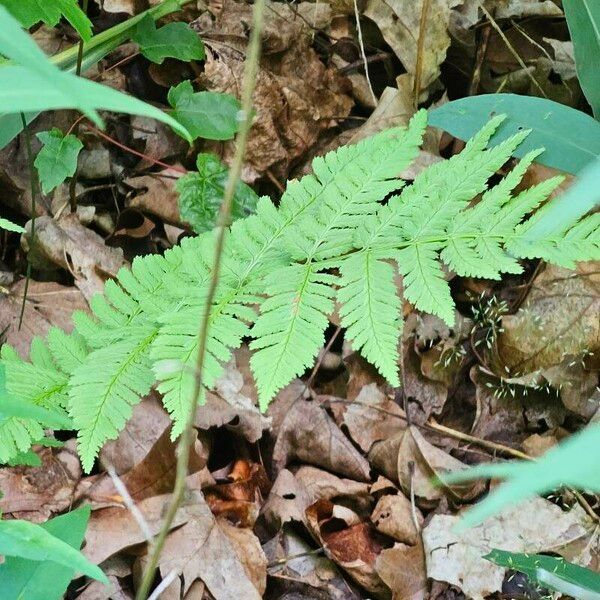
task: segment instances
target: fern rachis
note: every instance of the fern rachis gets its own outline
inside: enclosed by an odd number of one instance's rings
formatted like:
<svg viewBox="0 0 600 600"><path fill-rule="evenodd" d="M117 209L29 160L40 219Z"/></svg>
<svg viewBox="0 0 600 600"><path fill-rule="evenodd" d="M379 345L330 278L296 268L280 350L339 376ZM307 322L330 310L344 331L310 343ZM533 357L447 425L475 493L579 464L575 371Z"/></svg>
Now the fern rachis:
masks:
<svg viewBox="0 0 600 600"><path fill-rule="evenodd" d="M207 388L213 385L234 348L250 337L251 363L263 410L278 390L311 365L323 343L329 316L337 299L341 322L352 345L394 385L399 385L397 348L402 325L401 299L394 279L402 273L405 297L422 310L432 312L452 323L454 307L443 265L462 275L497 278L504 272L519 272L519 259L537 257L563 264L600 257L599 215L584 216L578 223L555 227L534 244L525 236L545 209L534 212L561 181L556 177L514 195L514 191L537 153L529 153L502 181L487 190L488 180L509 158L514 149L526 136L525 131L490 149L486 146L502 118L494 119L468 143L463 152L422 172L409 187L395 177L415 157L425 126L425 112L419 112L406 130L392 129L352 146L344 147L313 162L313 174L289 183L277 208L267 197L259 200L256 214L234 222L227 237L221 277L211 312L204 381ZM2 349L8 391L25 402L66 407L77 427L84 468L89 470L102 443L118 434L131 414L132 406L156 383L174 423L173 435L179 434L190 397L197 346L197 333L211 274L214 233L210 232L186 240L163 255L138 258L92 304L92 316L75 314L75 333L68 335L53 329L45 345L40 339L32 345L31 363L20 358L9 348ZM38 439L44 431L35 421L11 418L0 424L0 460L6 461Z"/></svg>

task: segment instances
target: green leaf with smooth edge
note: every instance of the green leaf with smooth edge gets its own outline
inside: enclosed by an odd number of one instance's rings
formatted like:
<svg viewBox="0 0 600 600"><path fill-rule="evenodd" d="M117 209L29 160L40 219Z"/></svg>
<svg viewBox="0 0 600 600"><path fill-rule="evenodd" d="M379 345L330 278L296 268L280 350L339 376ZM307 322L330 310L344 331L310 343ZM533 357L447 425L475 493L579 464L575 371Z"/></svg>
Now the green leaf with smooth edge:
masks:
<svg viewBox="0 0 600 600"><path fill-rule="evenodd" d="M23 520L1 520L0 525L0 554L19 557L35 561L50 561L80 572L94 579L108 584L108 580L100 568L92 563L77 550L67 543L54 536L39 525Z"/></svg>
<svg viewBox="0 0 600 600"><path fill-rule="evenodd" d="M188 130L194 139L201 138L216 140L227 140L233 138L239 127L238 115L241 108L239 101L234 97L228 94L211 92L194 92L190 81L186 80L169 90L168 98L169 104L173 107L172 116Z"/></svg>
<svg viewBox="0 0 600 600"><path fill-rule="evenodd" d="M521 130L532 130L525 141L518 146L513 155L520 158L530 151L542 147L546 149L535 161L571 173L577 173L600 156L600 123L584 113L543 98L505 94L487 94L464 98L450 102L430 111L428 124L445 130L463 140L467 140L495 115L503 114L507 117L491 140L491 145L496 145Z"/></svg>
<svg viewBox="0 0 600 600"><path fill-rule="evenodd" d="M50 131L40 132L36 135L43 145L36 158L34 164L37 170L43 193L47 194L74 174L77 168L77 161L79 153L83 147L82 142L75 136L71 134L65 136L58 128L54 128Z"/></svg>
<svg viewBox="0 0 600 600"><path fill-rule="evenodd" d="M2 229L18 233L24 233L26 229L14 223L7 219L0 217L0 229Z"/></svg>
<svg viewBox="0 0 600 600"><path fill-rule="evenodd" d="M28 28L42 21L49 26L55 26L63 15L79 34L85 42L92 38L92 23L78 5L76 0L0 0L0 5L4 6L20 23L23 27Z"/></svg>
<svg viewBox="0 0 600 600"><path fill-rule="evenodd" d="M573 225L584 215L600 205L600 157L583 169L579 174L576 180L566 192L551 200L543 209L540 220L536 222L524 236L524 242L530 241L534 244L537 240L546 238L553 233L567 230Z"/></svg>
<svg viewBox="0 0 600 600"><path fill-rule="evenodd" d="M157 29L154 19L149 14L138 24L133 40L139 44L141 53L152 62L162 64L165 58L175 58L183 61L200 60L205 57L204 47L199 37L190 27L187 23L180 22L167 24Z"/></svg>
<svg viewBox="0 0 600 600"><path fill-rule="evenodd" d="M212 228L216 225L218 212L223 198L228 176L228 170L214 154L205 153L197 155L197 166L198 172L191 172L177 180L176 188L179 193L179 208L182 219L189 223L195 232L199 234ZM241 181L237 184L234 194L232 208L232 220L247 216L255 211L258 197L251 187Z"/></svg>
<svg viewBox="0 0 600 600"><path fill-rule="evenodd" d="M596 0L563 0L562 4L574 49L574 54L577 73L583 91L596 117L600 119L600 79L598 75L598 62L600 58L600 2Z"/></svg>
<svg viewBox="0 0 600 600"><path fill-rule="evenodd" d="M442 478L445 484L454 484L481 478L499 478L508 480L466 513L458 527L464 528L476 525L507 506L538 494L543 494L564 486L600 492L600 462L597 457L600 446L600 424L595 424L572 436L566 441L548 452L540 460L489 464L484 464L462 471L445 474Z"/></svg>
<svg viewBox="0 0 600 600"><path fill-rule="evenodd" d="M569 562L563 559L544 555L516 553L495 549L482 557L499 566L523 573L534 583L538 582L538 573L540 569L552 573L563 581L570 583L587 590L600 594L600 574L591 570Z"/></svg>
<svg viewBox="0 0 600 600"><path fill-rule="evenodd" d="M65 564L27 559L9 555L0 567L0 597L4 599L43 600L60 600L75 573L76 565L69 563ZM83 541L90 514L89 506L83 507L50 520L40 526L46 533L64 544L79 556L83 558L78 551Z"/></svg>
<svg viewBox="0 0 600 600"><path fill-rule="evenodd" d="M71 420L62 409L48 409L30 402L23 402L11 396L6 389L6 383L5 366L0 363L0 423L5 420L12 417L27 419L31 419L39 422L42 426L59 429L73 429L74 426Z"/></svg>
<svg viewBox="0 0 600 600"><path fill-rule="evenodd" d="M24 113L61 108L77 108L98 124L102 124L96 109L101 109L140 115L150 117L167 123L186 139L190 139L189 134L183 126L167 114L151 105L106 86L61 71L51 63L5 8L0 6L0 52L21 66L5 66L0 68L0 112Z"/></svg>

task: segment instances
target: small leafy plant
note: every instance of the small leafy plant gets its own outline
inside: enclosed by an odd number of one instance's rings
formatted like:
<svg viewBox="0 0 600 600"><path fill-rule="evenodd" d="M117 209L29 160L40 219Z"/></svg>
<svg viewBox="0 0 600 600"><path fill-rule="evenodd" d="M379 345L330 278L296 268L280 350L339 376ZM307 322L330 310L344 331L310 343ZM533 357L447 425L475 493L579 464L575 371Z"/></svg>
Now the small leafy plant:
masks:
<svg viewBox="0 0 600 600"><path fill-rule="evenodd" d="M399 385L397 348L402 327L400 297L393 277L397 268L404 277L404 296L419 309L439 316L451 325L454 320L454 307L443 264L460 275L499 278L502 272L520 273L519 259L537 257L569 267L576 261L599 257L598 213L559 227L533 241L527 235L544 217L546 207L536 210L563 179L556 177L514 194L524 172L541 151L530 151L504 179L488 189L488 182L528 134L524 130L493 147L486 146L503 118L493 118L466 146L463 152L422 172L407 188L397 176L416 156L426 124L426 112L419 111L406 129L395 128L313 160L313 174L289 183L278 207L265 196L258 200L256 214L239 220L231 226L216 298L211 310L204 383L209 389L218 378L233 349L250 337L251 363L263 411L280 388L311 365L324 342L324 332L337 299L342 324L354 348L379 369L392 385ZM89 471L102 444L117 436L131 414L132 408L156 383L174 423L172 436L180 434L193 387L198 324L208 289L214 249L214 231L191 238L164 254L135 259L131 269L123 269L92 302L92 315L74 313L75 331L70 335L53 328L45 341L34 339L28 362L6 345L2 350L7 392L26 404L66 409L78 432L79 450L85 470ZM14 418L0 424L0 458L7 460L44 436L42 426L34 419ZM480 202L470 204L481 193Z"/></svg>

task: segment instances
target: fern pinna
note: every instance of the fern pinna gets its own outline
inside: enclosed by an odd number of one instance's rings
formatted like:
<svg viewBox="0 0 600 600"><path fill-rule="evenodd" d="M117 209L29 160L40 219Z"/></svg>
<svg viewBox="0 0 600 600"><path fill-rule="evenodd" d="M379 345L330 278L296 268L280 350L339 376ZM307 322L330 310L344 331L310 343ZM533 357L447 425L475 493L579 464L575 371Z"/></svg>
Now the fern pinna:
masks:
<svg viewBox="0 0 600 600"><path fill-rule="evenodd" d="M438 315L451 325L454 319L454 305L442 265L461 275L499 279L502 272L520 272L519 259L536 257L571 267L576 260L600 259L599 215L594 213L571 227L558 225L533 244L526 234L545 209L530 216L562 180L557 176L516 194L512 193L538 152L530 152L503 180L488 189L488 182L528 134L524 131L491 148L486 146L503 118L495 117L466 146L463 152L424 171L407 187L397 176L416 157L426 125L426 112L418 112L406 128L395 128L313 160L313 174L289 183L277 208L267 196L259 199L256 214L233 223L228 234L222 272L211 313L204 382L207 389L214 385L231 353L246 338L251 339L251 364L263 410L279 389L311 366L324 342L324 332L337 299L341 323L351 344L395 386L399 385L397 349L402 327L401 301L394 280L396 268L404 277L404 294L418 309ZM53 328L46 341L34 340L28 362L5 345L2 350L7 392L23 402L67 410L78 432L79 450L85 470L89 471L103 442L116 437L130 416L133 406L157 383L173 422L173 436L180 434L193 385L199 319L203 311L213 263L214 231L186 240L163 255L138 258L92 302L92 315L76 313L72 335ZM43 437L43 428L35 421L10 417L0 423L0 460L7 461Z"/></svg>

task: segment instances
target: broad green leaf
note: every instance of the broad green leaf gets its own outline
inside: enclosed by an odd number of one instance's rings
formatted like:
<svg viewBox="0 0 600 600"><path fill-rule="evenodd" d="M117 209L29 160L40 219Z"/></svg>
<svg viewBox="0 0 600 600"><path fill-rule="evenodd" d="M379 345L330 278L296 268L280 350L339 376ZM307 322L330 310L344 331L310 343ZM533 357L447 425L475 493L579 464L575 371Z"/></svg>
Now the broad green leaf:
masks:
<svg viewBox="0 0 600 600"><path fill-rule="evenodd" d="M169 90L168 98L169 104L173 107L172 116L191 134L193 139L200 138L219 140L227 140L233 138L239 127L238 116L241 107L239 101L234 97L228 94L212 92L194 92L191 82L187 80Z"/></svg>
<svg viewBox="0 0 600 600"><path fill-rule="evenodd" d="M18 233L22 233L26 230L24 228L14 223L7 219L0 217L0 229L2 229Z"/></svg>
<svg viewBox="0 0 600 600"><path fill-rule="evenodd" d="M566 485L571 487L600 492L600 462L597 457L600 446L600 424L591 425L547 453L538 461L526 461L479 465L473 468L444 475L443 479L445 484L452 484L480 478L501 478L507 481L465 514L461 523L462 527L474 526L505 507L537 494L542 494Z"/></svg>
<svg viewBox="0 0 600 600"><path fill-rule="evenodd" d="M228 170L215 155L206 153L197 155L197 166L198 172L192 172L185 175L178 180L176 186L179 196L179 208L181 217L190 224L197 234L212 229L216 224L218 212L222 201L228 177ZM258 198L253 189L241 181L237 184L233 200L232 211L233 220L247 216L255 211Z"/></svg>
<svg viewBox="0 0 600 600"><path fill-rule="evenodd" d="M83 146L82 142L75 136L70 134L65 136L59 129L54 128L50 131L41 132L36 135L43 145L34 162L36 168L38 172L43 193L47 194L74 174L77 168L77 161L79 153Z"/></svg>
<svg viewBox="0 0 600 600"><path fill-rule="evenodd" d="M200 60L205 57L204 47L198 35L190 27L187 23L180 22L167 24L157 29L154 19L150 15L146 16L137 26L133 40L139 44L141 53L152 62L162 64L165 58L175 58L183 61Z"/></svg>
<svg viewBox="0 0 600 600"><path fill-rule="evenodd" d="M565 231L587 213L600 205L600 157L583 169L579 174L574 184L569 187L566 192L551 201L545 206L541 217L524 236L525 241L530 240L533 244L536 240L546 238L549 234L559 231Z"/></svg>
<svg viewBox="0 0 600 600"><path fill-rule="evenodd" d="M562 581L576 586L581 589L598 594L600 599L600 574L560 558L543 555L516 553L495 549L483 557L488 560L500 566L523 573L533 582L548 586L548 581L539 582L538 575L540 570L552 573Z"/></svg>
<svg viewBox="0 0 600 600"><path fill-rule="evenodd" d="M75 568L52 562L43 562L10 556L0 566L0 597L7 599L38 600L60 600L75 573ZM85 506L78 509L52 519L40 525L47 533L67 544L75 550L79 550L82 544L90 514L90 506Z"/></svg>
<svg viewBox="0 0 600 600"><path fill-rule="evenodd" d="M461 139L467 140L495 115L505 114L506 118L491 140L492 145L498 144L519 131L532 130L525 141L518 146L513 155L520 158L534 149L544 148L545 152L536 159L537 162L571 173L577 173L600 156L600 123L584 113L549 100L541 98L508 94L488 94L463 98L443 105L429 112L429 125L441 128Z"/></svg>
<svg viewBox="0 0 600 600"><path fill-rule="evenodd" d="M563 8L574 48L576 69L581 86L592 109L596 118L600 118L600 80L598 76L598 62L600 58L600 2L596 0L563 0Z"/></svg>
<svg viewBox="0 0 600 600"><path fill-rule="evenodd" d="M77 0L0 0L0 5L4 6L20 23L23 27L28 28L42 21L49 26L55 26L63 15L86 42L92 38L92 24L85 14L78 5Z"/></svg>
<svg viewBox="0 0 600 600"><path fill-rule="evenodd" d="M102 109L150 117L167 123L183 136L189 139L189 134L175 119L151 105L106 86L63 72L51 63L5 8L0 6L0 52L21 66L12 65L0 67L0 113L26 113L59 108L77 108L97 124L102 124L96 109Z"/></svg>
<svg viewBox="0 0 600 600"><path fill-rule="evenodd" d="M0 554L7 556L19 557L34 561L50 561L81 573L108 584L108 580L100 568L92 563L77 550L66 542L56 537L39 525L23 520L1 520L0 525Z"/></svg>

